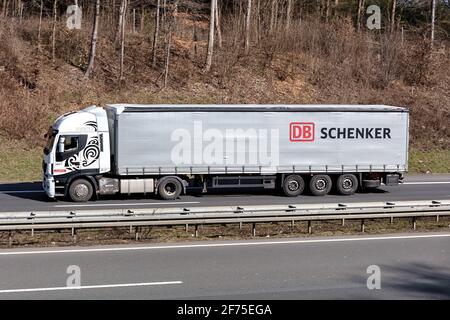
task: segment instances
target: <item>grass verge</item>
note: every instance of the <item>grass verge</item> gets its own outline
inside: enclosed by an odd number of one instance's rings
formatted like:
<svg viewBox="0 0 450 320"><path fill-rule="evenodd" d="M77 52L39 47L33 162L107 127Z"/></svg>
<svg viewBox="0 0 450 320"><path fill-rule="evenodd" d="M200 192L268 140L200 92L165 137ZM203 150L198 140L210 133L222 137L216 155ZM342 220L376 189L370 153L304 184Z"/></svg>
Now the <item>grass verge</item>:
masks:
<svg viewBox="0 0 450 320"><path fill-rule="evenodd" d="M42 148L38 147L30 148L25 142L16 140L9 140L0 136L0 182L13 182L32 181L41 179ZM409 173L450 173L450 149L435 149L427 151L411 148L409 158Z"/></svg>

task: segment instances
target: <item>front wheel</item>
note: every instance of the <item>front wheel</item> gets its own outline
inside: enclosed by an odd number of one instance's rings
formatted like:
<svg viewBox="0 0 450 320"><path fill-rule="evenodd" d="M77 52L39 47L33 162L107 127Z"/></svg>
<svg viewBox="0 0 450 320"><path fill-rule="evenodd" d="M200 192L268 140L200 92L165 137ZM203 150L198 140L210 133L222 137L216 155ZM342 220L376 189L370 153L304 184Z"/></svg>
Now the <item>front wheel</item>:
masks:
<svg viewBox="0 0 450 320"><path fill-rule="evenodd" d="M158 188L158 193L161 198L165 200L173 200L177 198L181 194L183 186L182 185L178 179L174 178L166 178L159 183Z"/></svg>
<svg viewBox="0 0 450 320"><path fill-rule="evenodd" d="M88 181L84 179L78 179L73 182L70 186L68 193L68 195L71 200L75 202L86 202L90 200L92 198L93 194L93 189L92 184Z"/></svg>

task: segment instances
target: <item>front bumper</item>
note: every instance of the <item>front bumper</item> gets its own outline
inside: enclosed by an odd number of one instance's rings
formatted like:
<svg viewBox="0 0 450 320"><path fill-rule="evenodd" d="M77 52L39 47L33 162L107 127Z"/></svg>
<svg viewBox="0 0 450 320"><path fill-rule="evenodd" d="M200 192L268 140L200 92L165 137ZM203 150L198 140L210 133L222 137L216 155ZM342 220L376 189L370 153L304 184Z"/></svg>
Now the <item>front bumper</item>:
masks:
<svg viewBox="0 0 450 320"><path fill-rule="evenodd" d="M46 193L48 197L53 198L55 197L55 181L53 177L44 175L42 184L43 186L43 188Z"/></svg>

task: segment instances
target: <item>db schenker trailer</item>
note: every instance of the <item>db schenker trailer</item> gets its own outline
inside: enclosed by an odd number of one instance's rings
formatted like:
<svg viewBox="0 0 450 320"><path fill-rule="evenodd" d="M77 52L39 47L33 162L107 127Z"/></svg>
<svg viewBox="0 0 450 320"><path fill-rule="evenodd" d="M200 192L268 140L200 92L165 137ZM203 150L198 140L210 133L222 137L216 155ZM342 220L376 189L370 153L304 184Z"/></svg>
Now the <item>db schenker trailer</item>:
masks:
<svg viewBox="0 0 450 320"><path fill-rule="evenodd" d="M92 106L82 110L65 114L58 118L47 133L48 143L44 150L43 171L43 186L48 196L64 195L74 201L87 201L100 195L121 194L155 194L164 199L174 199L191 187L196 187L203 192L213 188L225 188L258 187L281 190L287 196L296 196L306 191L319 196L328 194L332 188L339 194L348 195L365 188L400 184L407 169L409 112L407 108L379 105L145 105L115 104L102 107Z"/></svg>

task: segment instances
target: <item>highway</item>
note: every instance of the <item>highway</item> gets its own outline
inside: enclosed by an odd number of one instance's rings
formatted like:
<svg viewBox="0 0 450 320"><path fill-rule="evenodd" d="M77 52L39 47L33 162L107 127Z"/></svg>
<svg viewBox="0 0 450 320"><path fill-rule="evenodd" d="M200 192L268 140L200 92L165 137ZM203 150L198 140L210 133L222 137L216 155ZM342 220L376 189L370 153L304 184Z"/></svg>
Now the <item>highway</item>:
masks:
<svg viewBox="0 0 450 320"><path fill-rule="evenodd" d="M384 186L374 191L347 196L332 194L322 197L317 197L310 195L304 195L294 198L284 197L273 190L221 191L216 191L206 194L191 193L183 196L174 201L168 201L160 200L151 195L146 196L140 195L103 198L99 200L81 204L66 201L63 197L56 201L47 198L41 187L40 182L34 183L8 183L0 184L0 212L11 211L63 210L78 209L136 208L181 207L201 206L248 205L269 205L299 203L326 203L349 202L384 201L417 200L450 199L450 175L446 175L429 175L407 176L405 184L394 187L388 187Z"/></svg>
<svg viewBox="0 0 450 320"><path fill-rule="evenodd" d="M450 299L450 233L410 233L390 235L332 237L315 237L288 239L265 239L237 241L191 242L161 244L146 244L122 246L8 249L0 251L0 299ZM367 272L369 265L379 267L379 289L368 290L367 280L372 274ZM76 273L80 282L68 281L73 287L67 287L67 279Z"/></svg>

